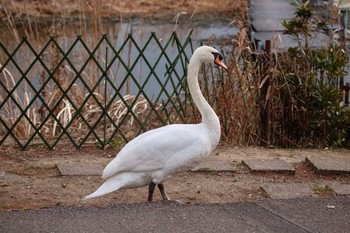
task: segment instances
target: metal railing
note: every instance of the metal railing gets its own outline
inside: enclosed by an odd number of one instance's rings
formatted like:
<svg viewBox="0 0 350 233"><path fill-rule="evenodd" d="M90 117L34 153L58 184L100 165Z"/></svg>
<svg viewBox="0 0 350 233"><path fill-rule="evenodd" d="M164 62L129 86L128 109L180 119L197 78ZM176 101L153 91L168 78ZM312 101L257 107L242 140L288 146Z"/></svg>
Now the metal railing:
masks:
<svg viewBox="0 0 350 233"><path fill-rule="evenodd" d="M104 34L96 45L90 46L79 36L66 48L59 44L56 38L50 37L44 46L37 51L25 37L11 52L4 44L0 42L0 145L17 144L22 150L33 144L44 144L52 150L59 143L67 143L79 148L88 143L94 143L103 148L107 145L118 146L126 142L144 131L170 123L179 122L186 122L186 114L190 107L186 85L184 81L189 58L193 51L191 34L182 42L174 32L167 40L160 40L153 32L143 44L130 35L119 45L108 39Z"/></svg>

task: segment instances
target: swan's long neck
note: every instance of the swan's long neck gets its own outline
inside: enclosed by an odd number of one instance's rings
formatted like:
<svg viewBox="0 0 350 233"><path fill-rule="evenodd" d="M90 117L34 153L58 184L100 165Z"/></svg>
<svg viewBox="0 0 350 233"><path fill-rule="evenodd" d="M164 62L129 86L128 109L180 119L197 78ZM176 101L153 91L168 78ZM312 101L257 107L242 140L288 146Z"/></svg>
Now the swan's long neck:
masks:
<svg viewBox="0 0 350 233"><path fill-rule="evenodd" d="M195 53L191 59L188 68L187 80L189 89L193 100L200 112L202 117L202 123L207 126L213 135L211 135L219 140L220 136L220 123L218 117L214 111L205 99L200 89L198 78L198 73L201 66L202 65Z"/></svg>

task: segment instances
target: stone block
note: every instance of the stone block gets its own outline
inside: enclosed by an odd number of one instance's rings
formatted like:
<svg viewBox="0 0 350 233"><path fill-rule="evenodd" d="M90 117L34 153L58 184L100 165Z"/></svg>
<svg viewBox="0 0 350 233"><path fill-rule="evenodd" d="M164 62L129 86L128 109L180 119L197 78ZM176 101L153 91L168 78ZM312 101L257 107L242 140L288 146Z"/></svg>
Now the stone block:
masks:
<svg viewBox="0 0 350 233"><path fill-rule="evenodd" d="M97 163L91 163L77 162L74 162L70 163L60 163L56 164L57 167L59 171L62 176L70 176L74 175L78 176L87 175L102 175L103 169L102 165Z"/></svg>
<svg viewBox="0 0 350 233"><path fill-rule="evenodd" d="M284 161L279 159L246 159L241 162L245 165L253 172L271 172L287 174L295 174L295 170L291 165Z"/></svg>
<svg viewBox="0 0 350 233"><path fill-rule="evenodd" d="M206 172L210 171L219 172L234 172L235 170L236 169L227 163L227 162L219 160L209 159L208 159L192 169L191 170L191 171L200 172Z"/></svg>
<svg viewBox="0 0 350 233"><path fill-rule="evenodd" d="M262 185L261 184L261 188L267 193L270 198L275 199L288 199L306 197L310 197L315 196L314 192L312 190L309 186L309 185L301 183L266 183Z"/></svg>
<svg viewBox="0 0 350 233"><path fill-rule="evenodd" d="M350 174L350 157L343 157L327 156L329 157L323 156L310 156L306 157L305 162L309 164L315 169L317 174L322 175L335 175L346 174Z"/></svg>

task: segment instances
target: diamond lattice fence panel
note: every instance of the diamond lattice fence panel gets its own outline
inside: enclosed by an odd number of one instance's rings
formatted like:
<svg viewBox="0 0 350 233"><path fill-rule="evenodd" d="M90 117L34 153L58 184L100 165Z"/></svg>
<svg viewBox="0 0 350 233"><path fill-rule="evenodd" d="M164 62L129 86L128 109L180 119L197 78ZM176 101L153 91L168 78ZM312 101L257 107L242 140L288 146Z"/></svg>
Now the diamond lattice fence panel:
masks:
<svg viewBox="0 0 350 233"><path fill-rule="evenodd" d="M92 45L86 42L79 36L68 46L61 45L58 40L52 37L38 49L31 45L30 41L24 38L12 51L0 42L0 145L15 144L24 149L33 144L44 144L51 149L60 143L69 143L78 148L87 143L96 143L102 147L108 144L119 146L143 132L166 124L173 123L186 122L186 114L191 107L186 87L185 77L188 61L193 51L190 33L182 42L174 32L167 40L161 40L157 38L156 34L152 33L148 39L143 42L129 34L121 44L110 40L104 34L97 43Z"/></svg>

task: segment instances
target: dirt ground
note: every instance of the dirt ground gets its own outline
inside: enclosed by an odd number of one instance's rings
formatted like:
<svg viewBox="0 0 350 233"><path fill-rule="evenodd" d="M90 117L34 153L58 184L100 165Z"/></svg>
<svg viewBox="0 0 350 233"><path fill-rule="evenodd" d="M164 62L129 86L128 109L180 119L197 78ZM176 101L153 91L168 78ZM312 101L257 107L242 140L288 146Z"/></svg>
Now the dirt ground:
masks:
<svg viewBox="0 0 350 233"><path fill-rule="evenodd" d="M146 201L148 192L147 187L125 190L121 190L105 196L87 201L82 201L81 198L96 190L103 183L100 176L61 176L56 166L57 162L94 162L106 165L115 155L118 151L110 149L103 151L93 147L86 148L79 150L66 149L62 147L52 151L45 149L33 148L26 151L22 151L8 147L2 147L0 151L0 210L41 208L60 205L69 206L104 206L117 203L138 203ZM324 187L334 182L350 183L350 176L319 176L309 167L303 163L305 156L332 153L341 156L349 156L349 151L343 150L332 151L326 150L293 150L250 148L234 148L227 146L222 146L209 157L224 161L235 168L235 172L186 172L175 176L164 183L167 193L172 200L184 200L191 203L214 203L252 201L269 198L260 187L264 182L289 182L308 183L312 188ZM292 164L296 169L296 175L278 174L253 174L240 162L245 158L280 158ZM161 201L161 197L157 189L154 200ZM331 193L320 193L320 195L334 195Z"/></svg>

